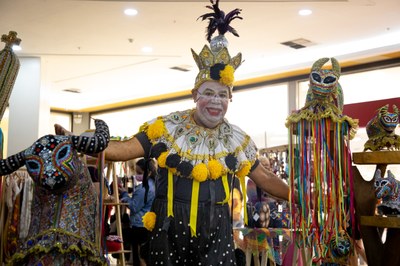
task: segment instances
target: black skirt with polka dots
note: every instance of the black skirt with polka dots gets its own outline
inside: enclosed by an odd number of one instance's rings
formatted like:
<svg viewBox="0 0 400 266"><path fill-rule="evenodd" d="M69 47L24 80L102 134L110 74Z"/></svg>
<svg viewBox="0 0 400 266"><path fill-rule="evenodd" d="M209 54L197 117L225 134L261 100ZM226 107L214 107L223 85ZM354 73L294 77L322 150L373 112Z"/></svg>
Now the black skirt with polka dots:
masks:
<svg viewBox="0 0 400 266"><path fill-rule="evenodd" d="M156 198L153 204L153 210L157 215L156 224L153 230L149 246L150 250L149 255L149 261L148 265L204 265L208 266L223 265L236 265L230 212L228 204L214 204L212 207L210 202L200 202L198 206L196 237L191 237L189 224L190 210L190 202L181 202L175 199L173 208L174 216L167 218L167 203L166 199Z"/></svg>

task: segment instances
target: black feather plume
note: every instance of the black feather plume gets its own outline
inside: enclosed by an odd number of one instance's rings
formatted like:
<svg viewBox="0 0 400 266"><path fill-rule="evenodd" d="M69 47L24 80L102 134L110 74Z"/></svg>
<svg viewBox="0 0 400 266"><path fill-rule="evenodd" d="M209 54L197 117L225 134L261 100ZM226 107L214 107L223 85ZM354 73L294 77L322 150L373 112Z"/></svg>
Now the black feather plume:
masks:
<svg viewBox="0 0 400 266"><path fill-rule="evenodd" d="M235 36L239 36L237 32L234 28L229 25L231 21L237 18L240 19L244 19L239 16L241 9L236 8L225 15L225 12L219 9L218 5L220 0L217 0L214 4L214 0L210 0L212 6L207 6L205 7L214 11L215 12L203 14L197 19L201 18L203 22L204 20L208 19L209 24L206 30L206 39L210 42L212 35L218 30L219 35L223 35L227 32L231 32Z"/></svg>

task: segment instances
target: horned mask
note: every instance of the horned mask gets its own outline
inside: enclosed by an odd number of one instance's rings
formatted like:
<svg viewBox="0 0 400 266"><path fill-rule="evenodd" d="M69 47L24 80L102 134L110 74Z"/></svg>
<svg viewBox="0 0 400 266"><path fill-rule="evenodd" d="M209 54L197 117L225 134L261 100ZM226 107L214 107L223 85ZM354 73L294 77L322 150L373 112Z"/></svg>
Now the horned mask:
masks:
<svg viewBox="0 0 400 266"><path fill-rule="evenodd" d="M104 150L107 146L110 138L107 124L101 120L95 120L95 124L96 128L93 136L75 136L47 135L42 137L36 141L27 149L0 161L0 175L7 175L17 170L21 167L25 165L29 174L38 186L49 190L56 191L66 189L69 184L72 176L80 174L83 166L79 157L78 152L85 154L95 154Z"/></svg>

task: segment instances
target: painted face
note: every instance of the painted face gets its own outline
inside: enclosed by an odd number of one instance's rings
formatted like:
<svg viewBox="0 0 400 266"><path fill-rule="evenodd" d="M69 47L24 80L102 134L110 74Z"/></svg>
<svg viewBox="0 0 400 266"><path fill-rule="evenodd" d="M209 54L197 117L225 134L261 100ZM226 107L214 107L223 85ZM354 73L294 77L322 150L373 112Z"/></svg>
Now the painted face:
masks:
<svg viewBox="0 0 400 266"><path fill-rule="evenodd" d="M194 118L196 123L201 126L208 128L214 128L222 122L228 108L229 98L229 88L215 81L205 81L199 88L194 96L196 104L196 110L194 114Z"/></svg>

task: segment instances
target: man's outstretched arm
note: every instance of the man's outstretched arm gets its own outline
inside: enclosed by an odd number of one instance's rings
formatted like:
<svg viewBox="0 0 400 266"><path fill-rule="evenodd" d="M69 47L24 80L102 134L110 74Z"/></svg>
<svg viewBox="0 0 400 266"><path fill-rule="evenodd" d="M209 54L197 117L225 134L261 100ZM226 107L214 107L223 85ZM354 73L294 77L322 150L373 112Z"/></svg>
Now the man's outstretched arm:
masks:
<svg viewBox="0 0 400 266"><path fill-rule="evenodd" d="M143 148L141 144L135 136L130 139L122 141L112 140L109 142L108 146L105 150L105 159L108 161L126 161L140 157L144 157L145 153ZM60 125L56 123L54 126L56 135L71 135L72 133Z"/></svg>
<svg viewBox="0 0 400 266"><path fill-rule="evenodd" d="M256 185L260 188L270 194L276 197L284 200L288 200L289 194L289 187L282 179L277 176L271 171L266 169L260 164L250 173L249 177L256 183Z"/></svg>
<svg viewBox="0 0 400 266"><path fill-rule="evenodd" d="M145 153L143 148L141 144L136 137L132 137L132 138L128 140L120 141L111 140L108 145L108 146L105 150L105 159L108 161L126 161L137 158L142 157L144 157Z"/></svg>

